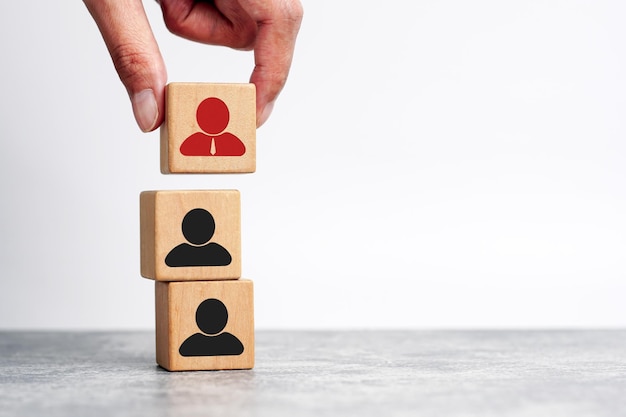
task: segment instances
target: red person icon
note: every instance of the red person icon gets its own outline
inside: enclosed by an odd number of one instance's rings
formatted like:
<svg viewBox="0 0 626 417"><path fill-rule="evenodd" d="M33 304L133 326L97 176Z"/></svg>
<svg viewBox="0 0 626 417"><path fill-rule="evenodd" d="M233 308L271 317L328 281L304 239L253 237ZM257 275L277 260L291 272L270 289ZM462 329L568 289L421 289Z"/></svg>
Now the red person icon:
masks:
<svg viewBox="0 0 626 417"><path fill-rule="evenodd" d="M198 106L196 114L197 123L203 132L196 132L183 141L180 147L180 152L186 156L240 156L244 154L246 150L244 143L237 137L225 130L228 125L230 117L229 111L227 106L221 99L214 97L209 97L201 102Z"/></svg>

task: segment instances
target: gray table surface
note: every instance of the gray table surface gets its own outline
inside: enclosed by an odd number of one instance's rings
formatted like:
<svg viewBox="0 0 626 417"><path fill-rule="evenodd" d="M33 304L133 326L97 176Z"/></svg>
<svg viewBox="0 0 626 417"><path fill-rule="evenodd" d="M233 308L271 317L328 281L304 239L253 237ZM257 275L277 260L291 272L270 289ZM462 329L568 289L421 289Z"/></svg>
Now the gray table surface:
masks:
<svg viewBox="0 0 626 417"><path fill-rule="evenodd" d="M445 331L257 332L256 368L249 371L192 372L170 373L156 366L154 360L154 336L152 332L0 332L0 416L330 416L352 415L363 416L626 416L626 330L601 331Z"/></svg>

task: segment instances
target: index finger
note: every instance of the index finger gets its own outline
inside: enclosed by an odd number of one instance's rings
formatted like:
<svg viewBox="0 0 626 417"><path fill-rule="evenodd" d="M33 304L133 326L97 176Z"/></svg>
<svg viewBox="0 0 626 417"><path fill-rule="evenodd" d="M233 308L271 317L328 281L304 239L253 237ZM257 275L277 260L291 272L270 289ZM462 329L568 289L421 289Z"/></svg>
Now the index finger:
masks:
<svg viewBox="0 0 626 417"><path fill-rule="evenodd" d="M258 29L254 50L255 66L249 82L256 84L257 94L257 125L261 126L270 115L274 102L284 86L290 70L295 45L303 14L302 6L298 0L240 0L241 5L257 23Z"/></svg>

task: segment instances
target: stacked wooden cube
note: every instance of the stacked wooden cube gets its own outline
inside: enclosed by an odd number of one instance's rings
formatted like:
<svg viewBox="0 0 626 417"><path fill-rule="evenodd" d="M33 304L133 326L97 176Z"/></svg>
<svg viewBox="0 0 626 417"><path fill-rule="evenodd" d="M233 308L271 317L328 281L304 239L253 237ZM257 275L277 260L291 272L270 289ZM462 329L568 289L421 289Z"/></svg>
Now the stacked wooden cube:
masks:
<svg viewBox="0 0 626 417"><path fill-rule="evenodd" d="M160 366L170 371L248 369L254 367L254 318L252 281L241 278L241 211L239 190L169 190L141 192L140 199L141 253L141 276L155 280L156 336L156 360ZM252 173L256 167L256 112L254 84L171 83L166 87L166 118L161 130L161 171L165 174L192 173Z"/></svg>

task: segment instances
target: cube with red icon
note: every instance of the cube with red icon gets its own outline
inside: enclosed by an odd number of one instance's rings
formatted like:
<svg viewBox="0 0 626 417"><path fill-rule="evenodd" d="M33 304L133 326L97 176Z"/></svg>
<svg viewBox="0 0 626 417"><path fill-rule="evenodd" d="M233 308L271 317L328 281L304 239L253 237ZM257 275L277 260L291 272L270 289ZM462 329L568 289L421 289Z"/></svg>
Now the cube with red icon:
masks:
<svg viewBox="0 0 626 417"><path fill-rule="evenodd" d="M177 83L171 83L166 86L165 113L165 120L161 128L161 172L165 174L178 173L253 173L256 169L256 90L254 84Z"/></svg>

